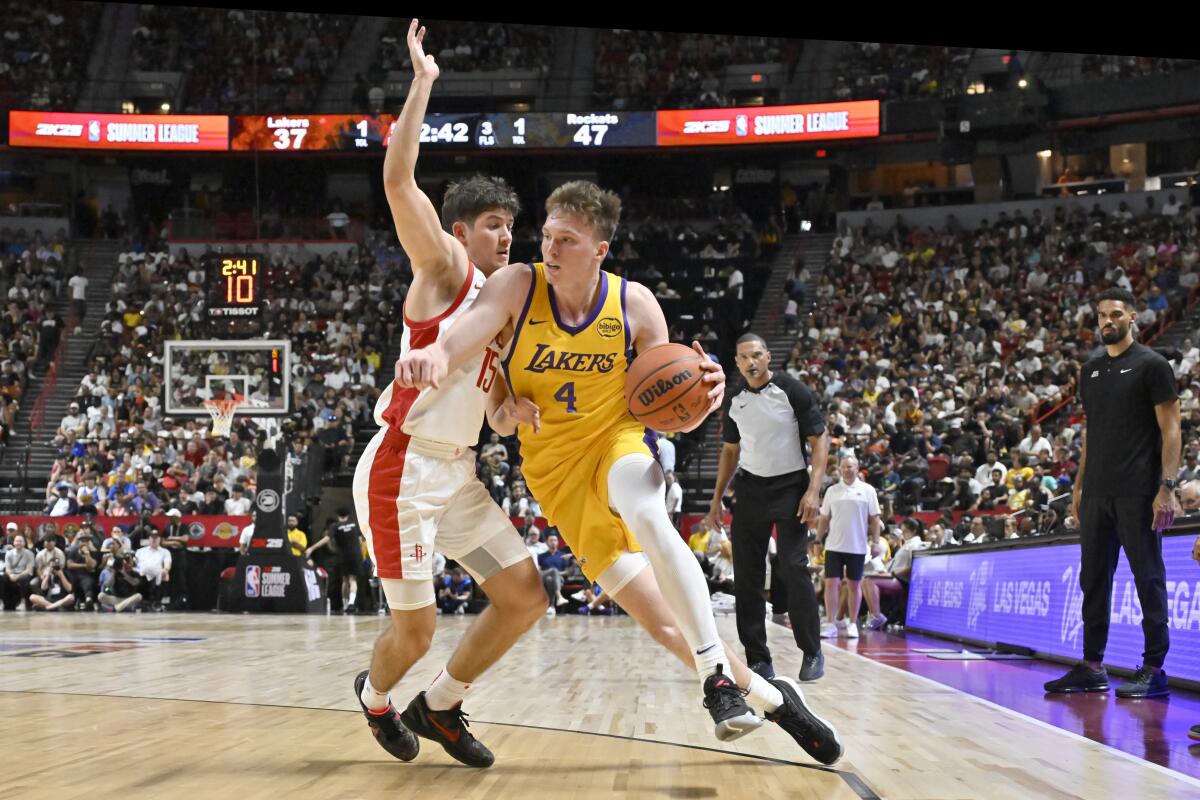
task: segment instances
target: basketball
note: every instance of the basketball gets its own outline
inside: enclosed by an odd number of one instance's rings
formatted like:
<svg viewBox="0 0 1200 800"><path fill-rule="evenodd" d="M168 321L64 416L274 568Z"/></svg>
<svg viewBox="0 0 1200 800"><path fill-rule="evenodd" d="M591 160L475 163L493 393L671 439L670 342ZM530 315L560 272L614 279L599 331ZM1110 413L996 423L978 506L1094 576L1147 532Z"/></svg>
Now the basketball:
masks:
<svg viewBox="0 0 1200 800"><path fill-rule="evenodd" d="M638 355L628 370L625 382L625 398L633 416L648 427L661 432L675 432L689 426L704 413L710 402L708 396L709 386L702 381L703 373L700 367L703 358L691 348L681 344L670 343L658 346Z"/></svg>

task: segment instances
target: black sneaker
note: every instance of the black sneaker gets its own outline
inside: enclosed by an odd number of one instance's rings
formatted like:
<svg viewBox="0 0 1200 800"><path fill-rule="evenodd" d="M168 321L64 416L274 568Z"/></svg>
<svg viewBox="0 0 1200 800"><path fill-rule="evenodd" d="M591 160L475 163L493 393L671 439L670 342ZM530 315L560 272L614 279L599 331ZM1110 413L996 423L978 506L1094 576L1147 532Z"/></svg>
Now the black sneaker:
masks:
<svg viewBox="0 0 1200 800"><path fill-rule="evenodd" d="M716 671L707 677L703 686L705 698L703 704L710 714L715 724L715 736L722 742L733 741L760 727L763 721L745 702L746 691L739 689L731 678L723 674L722 667L718 665Z"/></svg>
<svg viewBox="0 0 1200 800"><path fill-rule="evenodd" d="M1141 665L1133 677L1116 688L1116 696L1123 698L1144 698L1161 697L1169 695L1169 689L1167 675L1161 669L1157 671L1150 667Z"/></svg>
<svg viewBox="0 0 1200 800"><path fill-rule="evenodd" d="M812 712L806 704L799 686L790 678L783 677L769 681L783 694L784 704L774 711L766 713L766 719L776 723L794 739L812 758L829 766L840 759L844 749L835 731L829 723Z"/></svg>
<svg viewBox="0 0 1200 800"><path fill-rule="evenodd" d="M1084 662L1080 662L1062 677L1044 684L1044 692L1052 693L1106 692L1109 688L1109 682L1107 672L1103 667L1098 671L1094 671Z"/></svg>
<svg viewBox="0 0 1200 800"><path fill-rule="evenodd" d="M1193 740L1200 741L1200 724L1191 727L1188 732L1188 737Z"/></svg>
<svg viewBox="0 0 1200 800"><path fill-rule="evenodd" d="M407 762L415 758L419 751L419 739L401 723L401 716L391 703L383 713L372 713L360 699L369 671L363 670L356 678L354 682L355 693L375 739L388 753L401 760Z"/></svg>
<svg viewBox="0 0 1200 800"><path fill-rule="evenodd" d="M775 672L771 661L761 661L751 664L749 667L752 671L768 681L775 677Z"/></svg>
<svg viewBox="0 0 1200 800"><path fill-rule="evenodd" d="M824 674L824 661L823 652L819 652L814 655L805 655L802 662L802 666L798 676L800 682L810 682L820 679Z"/></svg>
<svg viewBox="0 0 1200 800"><path fill-rule="evenodd" d="M490 767L494 762L494 755L467 730L469 724L466 719L467 714L461 710L461 703L448 710L431 710L427 705L425 692L420 692L410 703L400 718L406 726L418 735L440 744L449 755L463 764L478 768Z"/></svg>

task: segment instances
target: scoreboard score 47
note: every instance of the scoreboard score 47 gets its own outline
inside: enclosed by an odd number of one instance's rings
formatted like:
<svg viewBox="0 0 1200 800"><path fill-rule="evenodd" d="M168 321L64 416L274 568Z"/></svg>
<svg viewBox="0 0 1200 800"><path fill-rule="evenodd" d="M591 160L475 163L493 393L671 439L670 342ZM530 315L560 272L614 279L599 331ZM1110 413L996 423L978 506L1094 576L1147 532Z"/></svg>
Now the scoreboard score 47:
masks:
<svg viewBox="0 0 1200 800"><path fill-rule="evenodd" d="M236 323L231 326L241 333L261 326L261 318L264 276L267 262L259 254L228 254L208 253L201 258L201 266L207 277L208 289L206 296L207 315L210 322L219 324Z"/></svg>

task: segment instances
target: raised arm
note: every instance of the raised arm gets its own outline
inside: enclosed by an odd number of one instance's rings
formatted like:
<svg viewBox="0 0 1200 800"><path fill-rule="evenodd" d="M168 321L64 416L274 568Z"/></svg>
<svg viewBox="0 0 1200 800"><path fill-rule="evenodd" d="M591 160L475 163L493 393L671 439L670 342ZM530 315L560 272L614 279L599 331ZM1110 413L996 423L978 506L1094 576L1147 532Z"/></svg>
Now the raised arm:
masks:
<svg viewBox="0 0 1200 800"><path fill-rule="evenodd" d="M418 28L418 20L413 18L407 35L408 45L414 71L414 76L405 105L394 126L384 160L384 188L401 246L411 260L415 279L425 275L435 280L444 278L456 287L465 279L468 267L467 256L461 244L442 228L438 215L431 201L418 186L415 175L422 126L433 84L441 72L433 57L423 52L424 27Z"/></svg>

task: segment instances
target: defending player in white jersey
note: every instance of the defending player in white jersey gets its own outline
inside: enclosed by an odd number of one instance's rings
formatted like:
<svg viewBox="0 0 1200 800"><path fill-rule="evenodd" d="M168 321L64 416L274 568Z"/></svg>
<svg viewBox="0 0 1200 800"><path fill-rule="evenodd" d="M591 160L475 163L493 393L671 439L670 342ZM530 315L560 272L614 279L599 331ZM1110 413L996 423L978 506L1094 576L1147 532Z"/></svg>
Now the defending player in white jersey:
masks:
<svg viewBox="0 0 1200 800"><path fill-rule="evenodd" d="M476 478L474 446L485 412L495 428L523 412L519 405L507 400L503 378L497 379L501 349L494 343L434 389L405 388L393 381L380 398L374 413L381 428L357 463L353 499L391 610L391 624L376 641L369 670L358 674L354 687L373 734L383 748L404 762L413 759L420 748L415 733L440 743L450 755L469 766L490 767L494 755L467 730L460 705L467 688L546 612L547 598L535 567L517 531ZM424 29L413 19L407 37L415 75L406 103L394 129L384 162L384 184L401 244L411 260L414 277L404 304L404 353L437 341L474 301L489 274L507 264L518 198L503 180L479 176L448 187L440 218L414 178L420 132L431 89L440 72L433 57L423 52ZM437 620L431 568L435 549L465 567L492 601L471 626L428 691L419 693L402 714L392 705L388 692L429 649Z"/></svg>

